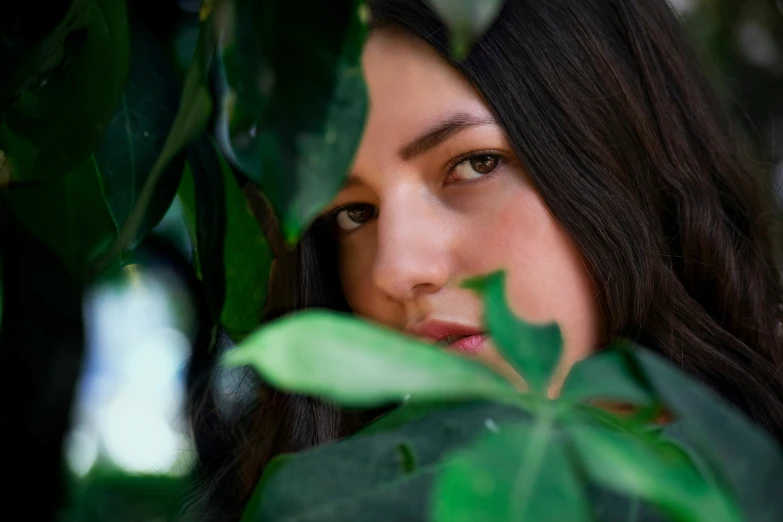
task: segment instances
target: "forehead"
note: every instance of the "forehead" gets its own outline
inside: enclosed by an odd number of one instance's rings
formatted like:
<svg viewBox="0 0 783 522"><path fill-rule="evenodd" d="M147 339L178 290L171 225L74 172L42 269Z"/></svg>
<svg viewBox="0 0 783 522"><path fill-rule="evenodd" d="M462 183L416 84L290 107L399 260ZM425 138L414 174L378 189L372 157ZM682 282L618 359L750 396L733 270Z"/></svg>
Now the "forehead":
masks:
<svg viewBox="0 0 783 522"><path fill-rule="evenodd" d="M466 113L480 117L490 117L489 112L477 90L452 66L424 41L405 32L388 29L377 29L372 32L364 48L362 63L369 91L370 107L365 136L370 138L379 133L387 140L408 138L433 122L455 113Z"/></svg>

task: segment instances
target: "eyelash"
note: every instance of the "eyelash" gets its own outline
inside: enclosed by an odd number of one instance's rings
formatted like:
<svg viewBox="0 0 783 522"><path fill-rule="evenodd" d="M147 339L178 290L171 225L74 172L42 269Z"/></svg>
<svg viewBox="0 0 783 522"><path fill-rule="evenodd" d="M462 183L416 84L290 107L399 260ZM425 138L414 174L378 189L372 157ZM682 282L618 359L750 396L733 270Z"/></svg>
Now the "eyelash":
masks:
<svg viewBox="0 0 783 522"><path fill-rule="evenodd" d="M507 160L504 155L495 151L487 150L489 151L473 151L459 155L449 161L444 169L444 180L441 184L444 186L458 183L464 185L483 181L494 176L501 167L504 166ZM497 164L491 172L477 179L460 181L449 183L447 180L457 166L466 161L471 159L484 157L491 156L497 158ZM344 233L337 224L337 217L340 212L362 204L357 202L335 206L322 215L315 223L319 225L328 225L335 231Z"/></svg>

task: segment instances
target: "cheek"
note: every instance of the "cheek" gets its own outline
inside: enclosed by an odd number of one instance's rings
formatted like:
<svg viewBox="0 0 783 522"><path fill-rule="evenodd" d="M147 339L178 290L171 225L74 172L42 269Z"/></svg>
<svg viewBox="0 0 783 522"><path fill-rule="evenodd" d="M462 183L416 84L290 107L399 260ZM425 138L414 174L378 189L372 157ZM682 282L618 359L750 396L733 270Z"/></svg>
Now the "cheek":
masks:
<svg viewBox="0 0 783 522"><path fill-rule="evenodd" d="M530 187L520 184L507 190L491 215L491 222L482 223L483 230L493 230L492 234L471 232L474 239L472 249L482 254L476 257L480 265L470 268L474 273L484 273L501 268L507 270L507 289L510 306L515 313L529 321L537 323L555 321L560 325L564 338L564 361L569 365L591 353L603 341L599 304L589 272L577 250L559 224L551 215L538 195Z"/></svg>

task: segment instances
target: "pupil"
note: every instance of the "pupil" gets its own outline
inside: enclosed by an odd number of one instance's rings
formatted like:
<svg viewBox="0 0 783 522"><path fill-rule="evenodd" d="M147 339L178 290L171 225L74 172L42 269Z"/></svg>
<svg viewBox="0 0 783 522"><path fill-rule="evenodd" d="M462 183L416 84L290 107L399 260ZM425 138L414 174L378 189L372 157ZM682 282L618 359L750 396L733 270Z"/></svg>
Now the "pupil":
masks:
<svg viewBox="0 0 783 522"><path fill-rule="evenodd" d="M472 160L472 166L478 173L486 174L490 172L495 168L496 160L493 156L485 156L477 159Z"/></svg>
<svg viewBox="0 0 783 522"><path fill-rule="evenodd" d="M347 210L348 218L357 223L362 223L368 220L372 215L369 206L364 205Z"/></svg>

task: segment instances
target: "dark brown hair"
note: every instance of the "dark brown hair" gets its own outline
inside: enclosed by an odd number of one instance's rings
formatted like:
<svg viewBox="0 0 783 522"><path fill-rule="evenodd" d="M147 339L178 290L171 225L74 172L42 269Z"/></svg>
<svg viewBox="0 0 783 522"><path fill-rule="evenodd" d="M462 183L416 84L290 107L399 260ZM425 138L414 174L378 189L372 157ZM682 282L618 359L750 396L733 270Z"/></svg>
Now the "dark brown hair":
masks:
<svg viewBox="0 0 783 522"><path fill-rule="evenodd" d="M772 185L767 173L751 169L724 111L705 78L677 18L664 0L507 0L498 18L462 62L452 64L479 90L502 127L544 201L579 248L591 270L610 331L654 349L734 403L779 440L783 440L783 385L777 373L783 363L780 326L782 289L773 239ZM301 450L348 434L362 420L308 398L288 396L262 387L264 397L244 419L231 483L239 503L252 491L266 462L280 452ZM269 317L308 307L346 308L336 275L334 247L317 227L306 235L293 259L281 263L270 299ZM448 60L448 33L422 0L370 0L373 26L405 30L427 41Z"/></svg>

